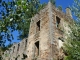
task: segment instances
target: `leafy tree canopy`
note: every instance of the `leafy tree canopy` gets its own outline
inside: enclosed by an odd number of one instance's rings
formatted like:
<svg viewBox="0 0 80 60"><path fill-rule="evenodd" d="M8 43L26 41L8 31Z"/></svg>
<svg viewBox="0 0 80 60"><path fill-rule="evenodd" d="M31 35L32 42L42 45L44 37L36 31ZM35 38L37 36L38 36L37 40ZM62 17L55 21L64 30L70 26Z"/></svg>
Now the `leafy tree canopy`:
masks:
<svg viewBox="0 0 80 60"><path fill-rule="evenodd" d="M55 3L56 0L50 0L50 1L54 6L56 2Z"/></svg>
<svg viewBox="0 0 80 60"><path fill-rule="evenodd" d="M18 31L19 33L19 38L20 40L28 36L29 27L30 23L30 19L33 15L34 17L34 13L35 14L46 4L40 4L40 1L38 0L0 0L0 7L2 7L2 10L0 10L0 16L1 14L0 23L0 46L4 46L4 44L7 40L11 42L14 38L12 33L15 31Z"/></svg>
<svg viewBox="0 0 80 60"><path fill-rule="evenodd" d="M80 0L74 0L74 2L71 8L72 10L72 11L76 17L77 18L73 26L70 26L71 30L70 36L65 40L68 42L65 43L64 50L67 54L67 56L65 60L80 60Z"/></svg>

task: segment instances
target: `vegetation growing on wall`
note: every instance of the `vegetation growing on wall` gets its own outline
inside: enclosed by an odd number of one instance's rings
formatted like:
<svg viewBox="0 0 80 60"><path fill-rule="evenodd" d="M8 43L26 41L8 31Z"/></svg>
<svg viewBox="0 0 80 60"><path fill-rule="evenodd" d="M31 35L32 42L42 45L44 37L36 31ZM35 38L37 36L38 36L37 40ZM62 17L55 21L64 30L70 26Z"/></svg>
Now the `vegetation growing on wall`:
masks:
<svg viewBox="0 0 80 60"><path fill-rule="evenodd" d="M74 2L72 6L72 11L76 17L76 19L74 25L71 27L70 25L71 31L70 36L68 37L66 41L68 42L66 42L64 48L65 46L64 51L64 53L65 51L67 55L65 59L66 60L80 60L80 10L79 12L80 8L80 1L78 0L74 0Z"/></svg>

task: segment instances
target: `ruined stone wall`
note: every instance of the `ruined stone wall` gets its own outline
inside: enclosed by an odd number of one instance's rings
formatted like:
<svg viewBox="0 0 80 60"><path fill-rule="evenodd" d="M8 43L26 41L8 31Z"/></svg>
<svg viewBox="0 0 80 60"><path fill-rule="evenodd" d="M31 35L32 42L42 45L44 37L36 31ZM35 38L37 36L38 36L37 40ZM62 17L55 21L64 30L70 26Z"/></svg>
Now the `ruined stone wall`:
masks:
<svg viewBox="0 0 80 60"><path fill-rule="evenodd" d="M9 59L16 60L14 59L21 60L23 59L28 60L36 59L39 60L54 60L52 59L57 60L59 60L64 58L64 56L62 48L63 44L65 40L63 38L65 37L66 38L65 32L67 35L69 30L70 32L70 29L68 25L69 25L73 22L71 17L70 16L72 15L68 15L64 13L56 8L49 2L48 5L47 5L37 14L33 17L32 17L30 25L29 33L28 40L27 38L22 40L22 41L16 44L13 44L13 45L9 50L5 51L3 56L4 58L4 60L8 59L9 60ZM9 54L9 56L5 56L5 54ZM26 58L23 57L27 56L26 57Z"/></svg>
<svg viewBox="0 0 80 60"><path fill-rule="evenodd" d="M23 39L21 42L17 43L14 43L11 48L10 48L4 52L2 56L3 56L3 60L13 60L17 59L18 60L22 60L23 56L23 54L25 54L27 46L26 47L27 43L26 42L27 38Z"/></svg>
<svg viewBox="0 0 80 60"><path fill-rule="evenodd" d="M70 16L62 12L58 9L53 6L52 9L53 13L52 11L53 18L54 22L53 20L54 28L53 30L55 31L53 37L54 35L55 40L54 38L55 42L54 40L55 44L54 43L52 49L53 51L52 50L53 54L52 52L53 55L54 60L56 56L57 59L55 60L58 60L59 58L59 60L64 58L64 54L62 49L63 45L64 41L65 43L65 37L66 39L68 34L69 36L69 31L71 31L69 25L72 25L73 23L73 19L71 18L71 14ZM60 19L59 26L57 26L57 17ZM54 52L55 52L55 53L54 54Z"/></svg>
<svg viewBox="0 0 80 60"><path fill-rule="evenodd" d="M28 58L32 58L33 59L37 57L38 60L39 58L42 59L48 59L50 57L49 52L50 54L49 45L49 32L48 34L49 28L49 21L48 12L48 8L45 8L47 9L43 9L42 11L39 11L41 12L33 17L31 22L29 35L28 42L28 46L27 50ZM35 56L35 44L38 40L39 42L39 56ZM38 30L37 23L39 20L40 22L40 30ZM46 32L47 32L47 33L46 34Z"/></svg>
<svg viewBox="0 0 80 60"><path fill-rule="evenodd" d="M59 59L63 59L63 51L61 50L64 42L62 41L64 40L62 40L65 35L64 34L64 30L67 34L69 29L68 25L73 22L71 17L66 14L65 14L61 11L56 8L50 3L44 8L44 9L39 12L39 14L36 14L32 19L31 23L29 36L28 41L28 49L27 50L28 58L34 59L36 51L35 53L35 44L38 40L40 42L39 45L40 45L39 48L39 53L40 53L38 57L36 58L39 59L46 60L46 59L50 60L48 59L53 59L58 60ZM40 19L40 31L37 31L37 27L36 24ZM57 28L56 20L57 22L57 18L56 18L57 16L60 20L59 26Z"/></svg>

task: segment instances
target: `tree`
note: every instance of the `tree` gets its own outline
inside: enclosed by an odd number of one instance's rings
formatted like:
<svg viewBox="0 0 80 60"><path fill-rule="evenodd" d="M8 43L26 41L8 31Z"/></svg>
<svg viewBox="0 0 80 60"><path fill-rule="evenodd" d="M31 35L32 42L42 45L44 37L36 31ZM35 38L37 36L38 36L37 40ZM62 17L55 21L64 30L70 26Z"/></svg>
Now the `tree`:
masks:
<svg viewBox="0 0 80 60"><path fill-rule="evenodd" d="M72 27L74 28L71 28L72 33L71 31L70 36L67 36L69 37L65 40L67 41L64 45L64 50L67 54L67 56L66 60L80 60L80 32L79 34L80 30L80 25L74 24L76 25Z"/></svg>
<svg viewBox="0 0 80 60"><path fill-rule="evenodd" d="M64 45L64 52L67 53L67 56L65 60L80 60L80 10L79 12L80 8L80 0L75 0L73 6L72 7L72 11L76 17L77 19L72 27L70 26L71 31L70 36L67 36L69 37L65 40L67 41Z"/></svg>
<svg viewBox="0 0 80 60"><path fill-rule="evenodd" d="M0 20L0 46L4 46L4 44L7 40L11 42L14 38L12 33L15 31L18 31L19 33L19 38L20 40L28 36L28 34L30 22L31 17L35 15L33 14L36 14L43 6L43 4L40 4L39 0L12 0L8 1L10 0L3 1L5 0L0 0L1 6L2 8L3 6L3 8L0 13L2 16Z"/></svg>
<svg viewBox="0 0 80 60"><path fill-rule="evenodd" d="M61 12L62 10L62 6L58 6L58 8Z"/></svg>
<svg viewBox="0 0 80 60"><path fill-rule="evenodd" d="M57 0L50 0L50 2L55 6L56 1L55 3L55 1Z"/></svg>
<svg viewBox="0 0 80 60"><path fill-rule="evenodd" d="M2 56L1 56L3 52L0 46L0 60L2 60Z"/></svg>
<svg viewBox="0 0 80 60"><path fill-rule="evenodd" d="M71 9L73 13L76 18L76 21L79 22L80 22L80 0L74 0L74 2L71 8Z"/></svg>

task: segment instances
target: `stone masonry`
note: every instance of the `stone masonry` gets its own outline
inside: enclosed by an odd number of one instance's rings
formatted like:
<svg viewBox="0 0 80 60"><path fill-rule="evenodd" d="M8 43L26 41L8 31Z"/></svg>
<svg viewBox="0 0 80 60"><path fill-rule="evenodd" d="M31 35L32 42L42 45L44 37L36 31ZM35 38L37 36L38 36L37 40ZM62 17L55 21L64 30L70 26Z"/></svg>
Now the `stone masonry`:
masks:
<svg viewBox="0 0 80 60"><path fill-rule="evenodd" d="M20 43L17 43L13 44L13 46L8 50L4 52L3 57L4 59L2 60L64 60L64 54L62 48L63 44L65 41L64 37L65 38L67 38L66 35L70 29L68 25L72 25L71 24L73 21L70 9L68 8L66 8L66 14L61 11L57 8L54 8L56 7L52 5L50 1L40 12L33 17L32 17L30 25L29 34L28 38L23 39Z"/></svg>

